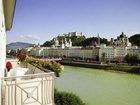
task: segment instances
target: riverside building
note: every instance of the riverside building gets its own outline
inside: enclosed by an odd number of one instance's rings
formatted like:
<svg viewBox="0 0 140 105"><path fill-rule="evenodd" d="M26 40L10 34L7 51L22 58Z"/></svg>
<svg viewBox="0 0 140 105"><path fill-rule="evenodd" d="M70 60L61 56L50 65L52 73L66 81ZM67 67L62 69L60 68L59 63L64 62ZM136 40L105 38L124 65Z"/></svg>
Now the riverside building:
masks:
<svg viewBox="0 0 140 105"><path fill-rule="evenodd" d="M130 43L128 38L122 31L121 35L118 36L117 39L115 39L111 38L110 44L111 45L107 46L104 44L100 44L100 40L99 35L98 33L98 41L96 47L84 48L83 48L79 46L72 46L72 44L71 39L69 42L66 38L63 42L65 42L60 44L56 37L55 39L55 43L53 47L40 47L38 46L31 49L33 50L30 50L30 54L29 55L41 57L74 57L85 59L90 59L97 60L98 57L101 62L103 58L104 59L109 62L114 61L116 61L123 62L126 55L129 54L140 54L140 48L139 48L136 46L131 46L131 43ZM68 33L71 35L75 34L77 33Z"/></svg>
<svg viewBox="0 0 140 105"><path fill-rule="evenodd" d="M110 45L111 46L107 46L104 44L101 45L99 51L99 58L100 62L104 57L106 60L107 61L117 61L121 62L124 61L125 56L130 53L132 54L137 53L138 53L138 49L137 51L136 47L130 45L132 44L130 43L128 38L122 31L121 35L118 36L117 39L115 39L111 38Z"/></svg>

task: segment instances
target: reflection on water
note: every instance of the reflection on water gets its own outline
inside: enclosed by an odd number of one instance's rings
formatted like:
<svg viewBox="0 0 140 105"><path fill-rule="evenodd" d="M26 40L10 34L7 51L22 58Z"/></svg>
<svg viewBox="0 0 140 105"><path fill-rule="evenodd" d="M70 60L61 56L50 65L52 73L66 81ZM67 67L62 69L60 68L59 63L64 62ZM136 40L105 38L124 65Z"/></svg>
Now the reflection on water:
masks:
<svg viewBox="0 0 140 105"><path fill-rule="evenodd" d="M96 70L88 68L75 67L69 66L65 66L65 70L64 71L61 75L60 78L56 79L55 84L58 89L64 91L72 92L75 93L82 98L84 102L85 102L89 105L140 105L140 76L136 75L127 74L115 73L98 70Z"/></svg>

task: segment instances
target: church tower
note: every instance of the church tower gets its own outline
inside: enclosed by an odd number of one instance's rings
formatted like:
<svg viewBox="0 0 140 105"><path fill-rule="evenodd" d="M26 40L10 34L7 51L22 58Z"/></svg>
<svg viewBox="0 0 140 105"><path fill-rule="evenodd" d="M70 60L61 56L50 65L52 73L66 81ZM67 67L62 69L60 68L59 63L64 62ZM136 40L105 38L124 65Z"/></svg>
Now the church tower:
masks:
<svg viewBox="0 0 140 105"><path fill-rule="evenodd" d="M98 39L98 46L100 46L100 41L99 32L97 37Z"/></svg>

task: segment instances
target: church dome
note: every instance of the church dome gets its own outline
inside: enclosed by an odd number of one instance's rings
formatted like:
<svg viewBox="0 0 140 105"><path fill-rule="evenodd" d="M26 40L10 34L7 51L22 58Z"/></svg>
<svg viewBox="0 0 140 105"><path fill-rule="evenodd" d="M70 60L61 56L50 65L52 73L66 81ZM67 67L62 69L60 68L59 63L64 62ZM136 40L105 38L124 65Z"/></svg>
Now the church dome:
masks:
<svg viewBox="0 0 140 105"><path fill-rule="evenodd" d="M120 38L123 38L127 36L125 35L123 31L122 34L121 33Z"/></svg>

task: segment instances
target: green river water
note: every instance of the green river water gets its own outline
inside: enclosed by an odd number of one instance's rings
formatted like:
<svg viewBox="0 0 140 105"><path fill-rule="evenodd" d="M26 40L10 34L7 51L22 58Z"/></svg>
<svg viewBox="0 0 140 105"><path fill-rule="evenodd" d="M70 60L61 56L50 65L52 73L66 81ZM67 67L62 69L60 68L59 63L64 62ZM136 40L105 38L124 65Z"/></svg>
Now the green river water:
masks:
<svg viewBox="0 0 140 105"><path fill-rule="evenodd" d="M55 80L55 87L62 91L65 91L74 93L81 97L82 100L89 105L140 105L140 76L138 75L127 74L123 73L119 73L107 72L102 70L98 70L87 68L77 67L69 66L65 66L65 70L63 72L60 77Z"/></svg>

